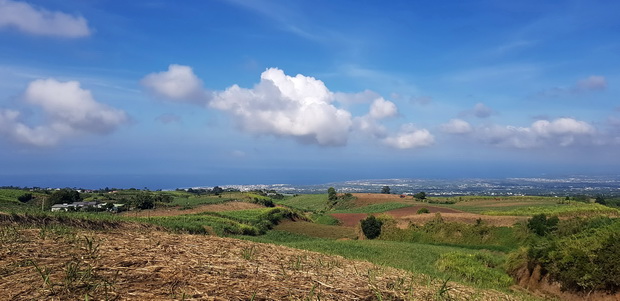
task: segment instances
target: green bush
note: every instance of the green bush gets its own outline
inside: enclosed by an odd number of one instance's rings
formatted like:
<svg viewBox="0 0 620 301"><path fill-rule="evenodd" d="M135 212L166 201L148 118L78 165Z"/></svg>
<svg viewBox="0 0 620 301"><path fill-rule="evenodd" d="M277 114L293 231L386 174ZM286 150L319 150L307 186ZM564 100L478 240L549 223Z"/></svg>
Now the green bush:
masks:
<svg viewBox="0 0 620 301"><path fill-rule="evenodd" d="M539 236L543 236L557 229L557 226L559 222L559 219L556 215L548 219L545 214L538 214L530 218L527 225L530 230Z"/></svg>
<svg viewBox="0 0 620 301"><path fill-rule="evenodd" d="M254 197L251 201L252 203L260 205L267 207L275 207L275 205L271 199L264 198L260 198Z"/></svg>
<svg viewBox="0 0 620 301"><path fill-rule="evenodd" d="M373 215L369 215L368 217L360 222L362 231L367 238L369 239L373 239L378 237L381 233L381 229L383 222L379 220L374 216Z"/></svg>
<svg viewBox="0 0 620 301"><path fill-rule="evenodd" d="M430 213L429 209L425 208L420 208L417 212L417 214L426 214Z"/></svg>
<svg viewBox="0 0 620 301"><path fill-rule="evenodd" d="M557 231L550 235L533 240L527 251L527 267L531 270L536 266L541 265L543 273L548 273L553 280L560 282L563 290L582 292L602 291L615 292L620 288L620 220L609 221L604 218L596 218L589 220L577 219L573 221L562 221L560 227L565 224L569 225L573 228L563 231ZM581 232L577 229L581 225Z"/></svg>

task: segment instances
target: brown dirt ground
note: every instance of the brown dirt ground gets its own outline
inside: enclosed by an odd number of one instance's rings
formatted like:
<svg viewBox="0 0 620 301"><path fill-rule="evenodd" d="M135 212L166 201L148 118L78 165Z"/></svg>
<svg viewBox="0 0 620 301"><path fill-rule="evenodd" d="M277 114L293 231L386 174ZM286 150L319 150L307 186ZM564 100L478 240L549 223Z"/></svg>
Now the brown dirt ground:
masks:
<svg viewBox="0 0 620 301"><path fill-rule="evenodd" d="M364 213L331 213L333 214L329 214L339 220L342 226L349 227L356 227L357 225L360 221L368 216L368 214Z"/></svg>
<svg viewBox="0 0 620 301"><path fill-rule="evenodd" d="M430 221L435 217L435 213L440 213L445 222L475 223L479 218L491 225L498 226L511 226L519 221L528 219L527 217L511 216L490 216L464 212L448 208L429 206L412 206L410 207L400 208L382 213L374 214L373 215L387 214L395 218L397 222L398 227L404 228L408 226L410 222L417 224L423 224ZM350 227L356 227L361 220L367 217L367 213L333 213L331 215L339 220L343 226ZM422 208L428 208L431 214L417 214L417 211Z"/></svg>
<svg viewBox="0 0 620 301"><path fill-rule="evenodd" d="M211 236L174 234L146 228L122 227L106 231L84 230L43 231L35 228L23 228L17 224L0 224L0 300L250 300L307 300L377 300L378 295L390 300L433 300L442 283L422 275L415 275L396 269L376 266L367 262L353 261L336 256L331 256L279 246ZM448 294L455 300L519 300L515 297L491 290L477 290L450 281ZM49 281L44 282L47 274Z"/></svg>
<svg viewBox="0 0 620 301"><path fill-rule="evenodd" d="M374 204L382 203L395 202L400 202L413 201L411 196L404 198L400 198L400 195L394 194L388 194L366 193L352 193L357 198L354 202L355 206L358 207Z"/></svg>
<svg viewBox="0 0 620 301"><path fill-rule="evenodd" d="M219 204L214 204L202 205L195 207L191 209L180 210L179 207L167 208L162 208L151 210L136 211L126 212L120 213L123 215L133 217L143 217L166 216L175 216L179 215L192 214L204 212L214 212L229 211L249 209L264 208L264 207L257 204L250 203L244 202L233 201Z"/></svg>

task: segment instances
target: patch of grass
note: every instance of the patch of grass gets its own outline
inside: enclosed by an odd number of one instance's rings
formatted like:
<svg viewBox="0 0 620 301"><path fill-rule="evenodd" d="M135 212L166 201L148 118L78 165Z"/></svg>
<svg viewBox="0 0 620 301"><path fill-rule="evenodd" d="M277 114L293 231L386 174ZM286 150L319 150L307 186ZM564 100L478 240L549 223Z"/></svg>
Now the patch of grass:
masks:
<svg viewBox="0 0 620 301"><path fill-rule="evenodd" d="M18 203L18 197L28 193L32 194L34 196L39 195L38 193L34 193L26 190L14 189L0 189L0 201L17 201Z"/></svg>
<svg viewBox="0 0 620 301"><path fill-rule="evenodd" d="M283 200L277 201L277 203L285 206L301 210L314 212L318 211L325 210L328 203L328 198L327 194L305 194L303 195L299 195Z"/></svg>
<svg viewBox="0 0 620 301"><path fill-rule="evenodd" d="M510 211L516 209L530 207L549 207L556 206L562 199L554 197L536 196L503 196L499 197L487 196L459 196L457 197L435 198L428 202L438 207L445 207L472 213L481 213L487 211Z"/></svg>
<svg viewBox="0 0 620 301"><path fill-rule="evenodd" d="M340 221L334 217L330 215L324 214L313 214L311 217L312 221L317 224L328 225L339 225Z"/></svg>
<svg viewBox="0 0 620 301"><path fill-rule="evenodd" d="M454 246L471 249L486 249L500 251L504 252L516 249L523 242L514 227L498 227L492 226L482 223L474 225L459 223L444 222L442 219L436 217L436 219L421 226L411 224L408 228L404 229L397 227L393 219L384 219L384 224L380 238L384 240L410 242L450 246Z"/></svg>
<svg viewBox="0 0 620 301"><path fill-rule="evenodd" d="M550 216L556 215L559 216L568 216L591 215L605 214L615 216L620 216L620 210L593 203L582 203L574 202L569 204L556 204L548 206L534 206L522 207L509 210L504 210L500 211L496 210L485 211L481 214L492 215L505 215L528 216L539 214L544 214Z"/></svg>
<svg viewBox="0 0 620 301"><path fill-rule="evenodd" d="M402 208L411 206L411 204L397 203L385 203L373 204L361 207L343 210L335 210L331 213L379 213L388 211Z"/></svg>
<svg viewBox="0 0 620 301"><path fill-rule="evenodd" d="M376 264L394 267L417 273L424 273L434 278L451 279L455 281L470 282L467 278L460 273L450 270L440 271L435 264L442 255L450 252L460 254L476 254L478 251L454 247L402 242L375 240L337 240L316 238L284 231L274 230L264 235L255 237L237 236L240 238L259 242L283 245L295 248L342 256L351 259L368 261ZM492 286L474 283L475 286L487 288L491 287L504 290L505 286Z"/></svg>
<svg viewBox="0 0 620 301"><path fill-rule="evenodd" d="M178 206L189 209L193 208L200 205L214 204L218 204L228 202L234 200L234 198L226 197L221 197L210 195L209 196L203 195L186 195L179 197L174 197L172 202L169 203L168 206Z"/></svg>
<svg viewBox="0 0 620 301"><path fill-rule="evenodd" d="M25 204L15 200L0 199L0 211L3 212L21 212L34 209L34 207L28 204Z"/></svg>
<svg viewBox="0 0 620 301"><path fill-rule="evenodd" d="M213 231L218 235L232 235L236 234L251 235L256 235L260 233L259 229L253 226L222 217L207 215L182 215L178 216L159 217L143 218L139 218L141 221L161 226L171 231L178 232L196 234L214 234L209 231Z"/></svg>
<svg viewBox="0 0 620 301"><path fill-rule="evenodd" d="M275 227L274 229L299 234L306 235L312 237L331 239L357 239L357 234L355 228L319 224L300 221L295 222L285 222Z"/></svg>
<svg viewBox="0 0 620 301"><path fill-rule="evenodd" d="M507 288L513 284L513 280L502 268L505 261L505 255L495 254L488 252L482 251L474 254L469 254L453 252L442 254L436 263L438 270L452 274L459 275L468 282L473 283L479 286L492 288L501 287Z"/></svg>

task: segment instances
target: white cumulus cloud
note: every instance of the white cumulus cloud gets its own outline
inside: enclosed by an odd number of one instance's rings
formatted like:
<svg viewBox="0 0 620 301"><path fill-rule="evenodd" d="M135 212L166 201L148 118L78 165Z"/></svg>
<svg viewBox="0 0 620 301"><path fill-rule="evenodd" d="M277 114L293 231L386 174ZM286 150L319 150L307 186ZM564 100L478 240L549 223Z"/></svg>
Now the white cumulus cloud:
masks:
<svg viewBox="0 0 620 301"><path fill-rule="evenodd" d="M75 16L57 11L51 11L31 5L25 2L9 0L0 0L0 27L15 28L23 32L38 35L56 36L74 38L89 36L92 33L88 26L86 19L80 16Z"/></svg>
<svg viewBox="0 0 620 301"><path fill-rule="evenodd" d="M431 134L425 129L416 130L406 129L390 137L388 129L379 122L384 119L398 115L398 108L393 102L386 100L374 92L368 90L358 93L331 92L321 80L299 74L295 76L286 75L283 70L276 68L269 68L261 74L260 81L251 88L243 88L235 84L222 91L208 92L190 67L172 64L167 71L149 74L142 79L141 84L155 96L174 101L192 101L197 104L206 104L210 108L226 112L231 115L242 131L259 135L272 135L280 137L292 138L302 143L313 144L324 146L342 146L347 144L350 134L357 131L375 140L397 148L410 148L429 145L434 141ZM363 116L353 117L350 112L338 106L338 104L356 104L371 102L369 112Z"/></svg>
<svg viewBox="0 0 620 301"><path fill-rule="evenodd" d="M233 115L242 129L248 132L259 134L272 134L285 137L292 137L305 143L315 143L321 145L337 146L346 144L352 123L351 114L347 111L336 107L332 104L333 98L333 93L329 91L322 81L301 75L293 77L286 75L281 69L271 68L261 74L261 81L251 89L247 89L234 85L224 91L215 93L214 97L210 103L211 107L227 112Z"/></svg>
<svg viewBox="0 0 620 301"><path fill-rule="evenodd" d="M0 133L18 142L36 146L49 146L57 144L62 139L81 134L106 134L113 131L122 124L127 122L128 118L124 111L112 108L95 100L90 91L81 88L79 82L74 81L60 82L54 79L42 79L31 82L22 96L22 100L27 104L40 108L43 114L43 124L35 126L30 126L20 120L21 115L19 111L4 109L0 110Z"/></svg>
<svg viewBox="0 0 620 301"><path fill-rule="evenodd" d="M165 99L174 101L189 102L206 103L209 99L210 95L203 87L203 83L194 73L191 67L182 65L171 64L167 71L152 73L144 77L140 82L149 92L158 97Z"/></svg>
<svg viewBox="0 0 620 301"><path fill-rule="evenodd" d="M440 128L443 132L451 134L465 134L469 133L473 130L471 125L467 122L461 119L451 119L449 122L441 125Z"/></svg>
<svg viewBox="0 0 620 301"><path fill-rule="evenodd" d="M528 127L502 126L497 125L485 126L477 128L474 135L478 140L492 145L504 147L527 148L543 147L548 146L567 146L579 144L587 144L592 143L596 137L596 129L589 123L571 118L559 118L552 121L544 120L537 120Z"/></svg>
<svg viewBox="0 0 620 301"><path fill-rule="evenodd" d="M391 135L383 139L384 144L394 148L401 149L409 149L429 146L433 145L435 141L433 136L428 130L424 129L418 129L412 124L407 124L401 127L400 132L394 135Z"/></svg>
<svg viewBox="0 0 620 301"><path fill-rule="evenodd" d="M372 118L377 120L395 116L398 114L398 110L396 106L393 102L386 100L382 98L376 98L371 105L369 115Z"/></svg>

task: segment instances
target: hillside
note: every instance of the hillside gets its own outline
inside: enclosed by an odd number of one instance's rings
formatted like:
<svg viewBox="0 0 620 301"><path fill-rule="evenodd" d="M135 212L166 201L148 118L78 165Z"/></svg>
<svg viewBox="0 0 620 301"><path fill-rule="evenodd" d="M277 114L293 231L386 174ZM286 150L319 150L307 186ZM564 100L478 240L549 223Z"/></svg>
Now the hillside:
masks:
<svg viewBox="0 0 620 301"><path fill-rule="evenodd" d="M86 224L80 229L63 225L61 221L51 221L47 227L28 226L28 219L17 222L5 214L0 229L0 289L7 300L283 300L518 300L498 291L476 289L450 282L445 285L442 281L396 269L378 266L365 262L273 245L220 237L169 233L155 227L123 222L106 222Z"/></svg>

